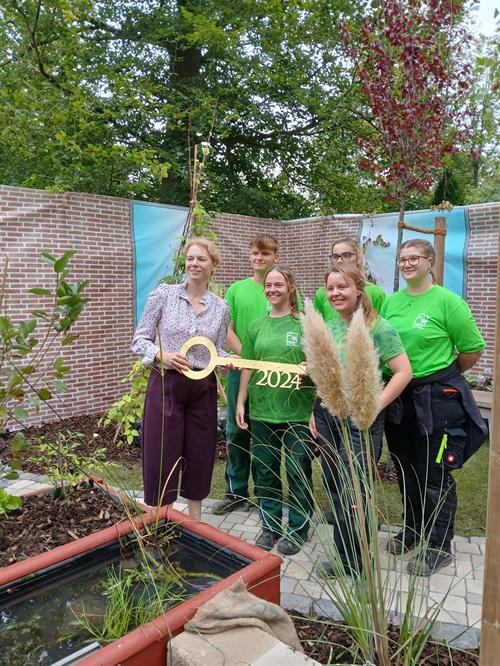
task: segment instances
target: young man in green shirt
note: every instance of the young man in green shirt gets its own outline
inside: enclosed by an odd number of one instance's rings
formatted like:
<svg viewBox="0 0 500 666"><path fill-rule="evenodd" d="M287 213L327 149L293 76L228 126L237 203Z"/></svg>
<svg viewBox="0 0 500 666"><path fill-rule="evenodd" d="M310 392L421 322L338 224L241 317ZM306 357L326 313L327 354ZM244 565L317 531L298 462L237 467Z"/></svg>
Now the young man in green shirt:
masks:
<svg viewBox="0 0 500 666"><path fill-rule="evenodd" d="M251 277L234 282L227 290L225 298L230 307L230 320L227 343L230 350L239 355L248 330L253 321L267 314L270 308L269 302L264 294L263 283L264 277L269 270L279 259L277 239L266 235L259 235L250 241L250 263L253 273ZM229 373L226 390L227 396L227 411L226 434L227 445L226 486L224 498L214 505L212 513L219 514L227 513L239 508L247 508L248 487L251 465L250 445L251 437L250 431L240 429L237 425L235 419L236 401L239 389L240 373L237 369Z"/></svg>

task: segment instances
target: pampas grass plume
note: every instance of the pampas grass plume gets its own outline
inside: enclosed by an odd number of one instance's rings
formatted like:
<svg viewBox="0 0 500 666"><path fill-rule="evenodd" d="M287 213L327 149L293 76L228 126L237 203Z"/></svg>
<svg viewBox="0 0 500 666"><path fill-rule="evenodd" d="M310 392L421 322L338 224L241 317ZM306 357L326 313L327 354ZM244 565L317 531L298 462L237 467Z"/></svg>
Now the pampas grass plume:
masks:
<svg viewBox="0 0 500 666"><path fill-rule="evenodd" d="M349 407L349 411L353 424L360 430L366 430L373 424L378 412L382 389L381 375L379 368L379 357L374 345L372 337L364 320L363 310L360 306L353 315L348 329L345 342L346 358L345 378L344 389Z"/></svg>
<svg viewBox="0 0 500 666"><path fill-rule="evenodd" d="M303 349L306 357L308 373L316 385L318 394L331 414L342 419L347 418L349 412L349 408L343 388L342 367L337 347L330 332L327 328L321 316L315 309L311 301L307 301L305 305L305 314L301 315L303 331Z"/></svg>

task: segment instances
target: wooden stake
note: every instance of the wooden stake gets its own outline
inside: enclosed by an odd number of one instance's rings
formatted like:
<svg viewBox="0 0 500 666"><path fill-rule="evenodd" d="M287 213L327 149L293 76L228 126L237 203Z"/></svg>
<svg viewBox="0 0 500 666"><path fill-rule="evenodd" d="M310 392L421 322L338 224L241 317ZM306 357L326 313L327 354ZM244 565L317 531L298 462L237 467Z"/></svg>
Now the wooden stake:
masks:
<svg viewBox="0 0 500 666"><path fill-rule="evenodd" d="M495 360L494 374L493 405L490 432L490 443L488 497L486 536L485 570L484 575L481 636L480 643L480 666L491 666L499 663L500 653L500 481L500 392L498 385L500 378L500 270L497 274L496 309Z"/></svg>
<svg viewBox="0 0 500 666"><path fill-rule="evenodd" d="M446 227L446 217L435 217L434 240L434 246L436 257L436 262L434 270L436 283L442 286L444 278L445 241ZM441 233L436 233L438 231Z"/></svg>

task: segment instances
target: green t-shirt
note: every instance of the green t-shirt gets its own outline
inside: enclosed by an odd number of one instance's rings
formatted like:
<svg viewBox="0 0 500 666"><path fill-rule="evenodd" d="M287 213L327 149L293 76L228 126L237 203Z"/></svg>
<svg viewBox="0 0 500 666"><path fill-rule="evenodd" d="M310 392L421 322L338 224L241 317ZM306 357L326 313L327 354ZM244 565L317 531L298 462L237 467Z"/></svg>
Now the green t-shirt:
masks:
<svg viewBox="0 0 500 666"><path fill-rule="evenodd" d="M467 304L462 298L445 288L434 284L430 289L422 294L409 295L406 288L397 292L387 298L382 309L382 316L390 322L399 333L410 361L414 378L424 377L449 366L454 360L456 351L466 353L481 351L484 347L484 342Z"/></svg>
<svg viewBox="0 0 500 666"><path fill-rule="evenodd" d="M250 419L272 423L295 422L308 423L315 397L315 388L310 378L306 376L301 378L293 375L289 377L283 372L279 388L263 385L267 378L270 384L275 385L278 381L277 373L271 372L267 374L263 371L254 371L248 385ZM306 359L301 347L302 329L299 319L287 315L282 317L264 316L254 321L250 326L241 351L241 357L251 359L297 364L303 363Z"/></svg>
<svg viewBox="0 0 500 666"><path fill-rule="evenodd" d="M392 374L385 362L405 352L404 346L398 333L391 324L381 317L377 317L372 322L370 326L370 333L373 339L374 344L380 359L380 370L385 374ZM339 349L341 360L344 364L346 359L345 352L345 340L347 333L347 323L338 316L327 322L327 327L331 332L336 344Z"/></svg>
<svg viewBox="0 0 500 666"><path fill-rule="evenodd" d="M230 307L230 318L234 323L234 329L237 336L242 343L244 341L250 324L258 318L263 316L270 311L271 307L264 293L264 289L262 284L257 284L251 277L232 283L228 288L225 295L225 299ZM298 296L299 309L302 309L302 302L299 293Z"/></svg>
<svg viewBox="0 0 500 666"><path fill-rule="evenodd" d="M337 312L332 306L328 300L326 287L320 287L316 293L313 302L314 307L322 316L325 322L327 322L335 318L340 318ZM386 297L385 293L380 286L370 283L366 283L365 288L365 292L369 298L375 310L380 314L384 302Z"/></svg>

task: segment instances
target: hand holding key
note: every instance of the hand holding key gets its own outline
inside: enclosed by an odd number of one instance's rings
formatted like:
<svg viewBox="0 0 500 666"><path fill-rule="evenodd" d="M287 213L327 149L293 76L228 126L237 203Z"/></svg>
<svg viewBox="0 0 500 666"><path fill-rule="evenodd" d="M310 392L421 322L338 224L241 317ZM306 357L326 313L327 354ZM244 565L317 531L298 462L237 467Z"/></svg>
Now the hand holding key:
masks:
<svg viewBox="0 0 500 666"><path fill-rule="evenodd" d="M260 371L264 375L257 381L257 385L263 385L275 388L300 389L300 380L307 373L305 364L294 364L246 359L232 356L223 357L218 356L216 348L212 341L202 336L195 336L186 341L180 349L180 353L184 355L194 346L199 345L205 346L209 352L210 358L208 365L202 370L187 369L182 372L191 379L202 379L206 377L218 366L227 366L237 369L247 369Z"/></svg>

